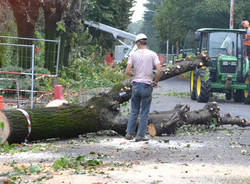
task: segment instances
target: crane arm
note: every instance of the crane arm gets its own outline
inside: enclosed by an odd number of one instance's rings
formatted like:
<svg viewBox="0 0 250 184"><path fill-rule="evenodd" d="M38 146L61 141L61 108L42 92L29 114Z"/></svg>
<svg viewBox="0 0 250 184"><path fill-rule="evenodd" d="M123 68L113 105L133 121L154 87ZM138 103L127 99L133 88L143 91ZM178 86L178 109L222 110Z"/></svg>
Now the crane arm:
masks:
<svg viewBox="0 0 250 184"><path fill-rule="evenodd" d="M133 34L116 28L100 23L95 22L91 21L84 21L84 25L85 24L87 25L98 29L112 34L116 40L117 38L118 37L126 39L133 41L135 41L136 35Z"/></svg>

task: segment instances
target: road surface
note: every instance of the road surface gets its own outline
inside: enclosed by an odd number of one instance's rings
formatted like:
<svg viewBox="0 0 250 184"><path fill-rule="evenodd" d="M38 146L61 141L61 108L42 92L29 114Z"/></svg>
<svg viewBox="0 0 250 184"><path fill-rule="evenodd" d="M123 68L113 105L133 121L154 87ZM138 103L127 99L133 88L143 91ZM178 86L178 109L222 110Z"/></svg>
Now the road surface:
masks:
<svg viewBox="0 0 250 184"><path fill-rule="evenodd" d="M151 111L159 111L170 110L174 108L176 104L187 104L190 106L191 110L197 110L204 107L205 103L200 103L191 99L190 96L186 96L189 92L189 82L188 80L183 78L184 77L175 77L160 82L158 87L154 89L153 95L153 99L151 109ZM221 108L221 114L225 114L229 112L230 112L235 116L237 115L243 118L250 120L250 105L247 105L243 103L237 103L232 100L229 101L221 99L211 98L210 101L214 101L218 102ZM181 96L175 96L180 94L185 94Z"/></svg>

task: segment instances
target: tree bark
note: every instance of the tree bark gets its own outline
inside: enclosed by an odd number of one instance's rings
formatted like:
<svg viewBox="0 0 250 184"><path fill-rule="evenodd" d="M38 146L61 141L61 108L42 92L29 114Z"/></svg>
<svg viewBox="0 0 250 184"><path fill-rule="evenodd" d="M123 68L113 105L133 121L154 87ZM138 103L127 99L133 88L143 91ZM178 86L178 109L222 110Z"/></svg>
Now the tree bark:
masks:
<svg viewBox="0 0 250 184"><path fill-rule="evenodd" d="M31 141L57 137L64 138L75 137L80 134L101 130L110 129L113 120L117 116L119 112L110 102L110 98L106 95L96 97L92 98L88 103L79 105L76 104L66 105L56 108L36 108L31 110L27 109L26 111L29 115L32 124L31 133L27 140ZM25 140L25 139L28 134L28 124L27 120L22 112L15 110L5 110L0 113L0 121L2 124L0 130L0 143L7 141L11 143L19 143Z"/></svg>
<svg viewBox="0 0 250 184"><path fill-rule="evenodd" d="M210 63L210 58L205 55L199 55L199 56L191 58L184 59L173 65L168 66L166 69L164 69L162 77L161 76L160 80L165 80L169 78L173 77L177 75L182 74L186 72L191 71L198 67L208 66Z"/></svg>
<svg viewBox="0 0 250 184"><path fill-rule="evenodd" d="M30 117L32 125L31 133L27 140L31 141L52 138L66 138L77 137L78 135L103 130L111 129L125 136L128 119L128 117L120 116L118 111L114 104L110 103L110 99L107 95L92 98L87 104L81 105L67 105L57 108L38 108L31 110L26 110ZM155 112L150 114L148 131L151 136L160 136L164 134L174 134L179 127L189 124L200 125L206 125L208 126L214 123L218 126L226 124L241 126L243 127L250 126L250 122L244 119L230 115L220 116L219 111L219 105L214 101L213 103L209 103L202 109L189 112L189 105L177 105L173 110L162 112ZM26 118L20 111L12 110L9 110L0 112L0 145L7 141L10 143L19 143L25 140L28 134L28 124Z"/></svg>
<svg viewBox="0 0 250 184"><path fill-rule="evenodd" d="M72 39L74 39L74 34L72 33L82 32L78 30L83 30L83 26L81 22L83 20L81 20L84 15L85 9L87 7L86 4L86 0L72 0L70 7L66 12L65 14L64 20L66 31L67 32L63 32L61 36L61 47L60 58L61 58L63 62L62 65L66 67L70 66L69 65L69 55L71 50L72 44Z"/></svg>
<svg viewBox="0 0 250 184"><path fill-rule="evenodd" d="M67 4L67 0L43 0L43 6L45 21L45 38L49 40L55 40L57 37L57 23L62 20L63 14L65 10ZM50 43L46 42L45 45L45 66L49 71L53 72L55 71L57 52L57 45L54 43Z"/></svg>
<svg viewBox="0 0 250 184"><path fill-rule="evenodd" d="M22 0L24 1L16 0L8 0L8 1L11 6L16 21L18 37L30 38L34 38L35 28L36 23L39 17L39 10L42 4L42 0ZM32 52L30 48L26 48L22 47L20 48L19 49L19 66L25 68L30 68L31 66L31 56L31 52ZM28 40L19 40L18 43L20 44L29 45L33 44L33 42Z"/></svg>

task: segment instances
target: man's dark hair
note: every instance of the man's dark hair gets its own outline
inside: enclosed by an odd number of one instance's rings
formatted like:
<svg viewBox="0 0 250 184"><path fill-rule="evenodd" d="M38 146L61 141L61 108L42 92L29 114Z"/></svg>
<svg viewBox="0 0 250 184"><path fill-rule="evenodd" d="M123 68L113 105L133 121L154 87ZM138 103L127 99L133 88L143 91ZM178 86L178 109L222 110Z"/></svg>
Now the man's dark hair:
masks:
<svg viewBox="0 0 250 184"><path fill-rule="evenodd" d="M140 44L143 45L147 45L147 39L143 39L139 40Z"/></svg>

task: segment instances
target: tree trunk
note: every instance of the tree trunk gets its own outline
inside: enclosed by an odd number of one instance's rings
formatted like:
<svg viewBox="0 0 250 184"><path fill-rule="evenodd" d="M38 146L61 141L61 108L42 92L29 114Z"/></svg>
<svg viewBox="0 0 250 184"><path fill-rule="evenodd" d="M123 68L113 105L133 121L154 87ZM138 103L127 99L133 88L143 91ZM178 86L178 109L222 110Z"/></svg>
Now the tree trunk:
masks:
<svg viewBox="0 0 250 184"><path fill-rule="evenodd" d="M32 126L30 135L27 139L31 141L57 137L64 138L75 137L80 134L102 130L109 129L113 119L118 115L119 111L116 110L112 104L110 104L110 99L107 95L92 98L89 102L83 105L66 105L61 107L55 108L37 108L30 110L26 110L30 117ZM7 141L11 143L19 143L25 140L28 134L28 124L27 120L22 112L15 110L5 110L0 113L0 119L2 130L0 128L0 143Z"/></svg>
<svg viewBox="0 0 250 184"><path fill-rule="evenodd" d="M164 69L162 77L161 76L160 80L165 80L169 78L173 77L177 75L182 74L186 72L194 70L197 67L208 66L210 63L210 58L204 55L200 55L192 58L184 59L173 65L168 66L166 69Z"/></svg>
<svg viewBox="0 0 250 184"><path fill-rule="evenodd" d="M65 0L44 0L43 2L43 6L45 21L45 39L52 40L56 40L57 36L57 23L62 20L62 17L66 7L67 1ZM49 71L53 72L55 71L57 55L57 47L56 43L46 42L45 45L45 66Z"/></svg>
<svg viewBox="0 0 250 184"><path fill-rule="evenodd" d="M65 16L64 19L65 26L66 30L66 32L63 32L61 38L61 54L60 58L61 58L63 62L63 66L68 67L69 65L69 55L71 50L72 44L72 39L74 39L74 34L72 33L82 32L78 30L83 30L83 26L81 22L81 20L83 17L85 10L86 4L86 0L72 0L70 7L67 11Z"/></svg>
<svg viewBox="0 0 250 184"><path fill-rule="evenodd" d="M70 42L72 38L72 33L63 33L61 37L61 47L60 56L62 63L61 62L62 66L68 67L69 65L69 55L71 48Z"/></svg>
<svg viewBox="0 0 250 184"><path fill-rule="evenodd" d="M22 1L18 0L8 0L8 1L11 6L16 21L18 37L30 38L34 38L35 29L35 25L39 17L39 10L41 6L41 2L36 0L37 1L31 0L26 0ZM31 48L20 47L18 51L19 53L19 66L23 68L31 68L31 55L32 51ZM33 42L28 40L19 40L18 43L20 44L29 45L33 44Z"/></svg>
<svg viewBox="0 0 250 184"><path fill-rule="evenodd" d="M68 105L57 108L39 108L27 111L30 117L32 125L30 137L29 135L28 140L31 141L52 138L66 138L77 137L78 135L103 130L111 129L125 136L128 119L128 117L119 116L119 111L109 102L110 98L104 94L104 96L94 97L86 105ZM214 103L209 103L202 109L190 112L188 105L177 105L173 110L162 112L155 112L150 114L148 130L149 134L153 136L160 136L164 134L174 134L179 127L186 124L205 125L209 126L213 123L217 123L217 126L227 124L242 126L243 127L250 126L250 122L244 119L227 115L221 118L219 112L219 107L217 103L213 102ZM7 141L10 143L19 143L24 141L28 134L28 123L23 113L14 109L0 112L0 145Z"/></svg>

